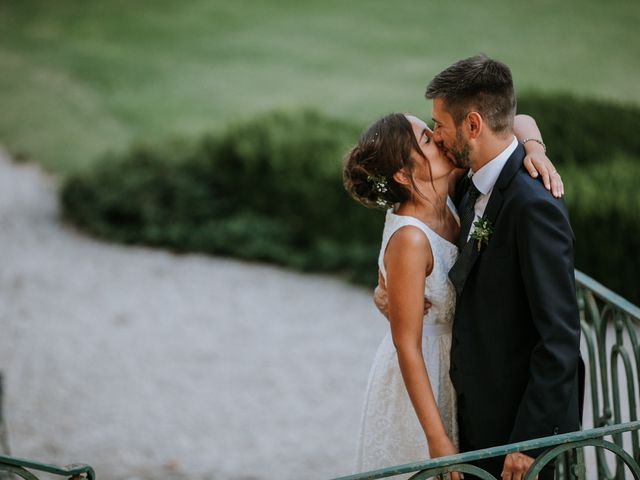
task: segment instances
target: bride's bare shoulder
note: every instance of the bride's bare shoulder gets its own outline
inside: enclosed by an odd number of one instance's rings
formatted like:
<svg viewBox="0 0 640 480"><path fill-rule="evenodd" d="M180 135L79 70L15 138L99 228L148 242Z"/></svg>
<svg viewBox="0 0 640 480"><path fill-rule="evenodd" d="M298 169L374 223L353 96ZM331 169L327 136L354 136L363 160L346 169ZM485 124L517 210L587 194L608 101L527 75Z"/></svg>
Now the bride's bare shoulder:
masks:
<svg viewBox="0 0 640 480"><path fill-rule="evenodd" d="M407 273L417 270L418 271L430 273L433 265L433 255L428 237L421 229L413 225L407 225L398 229L393 235L389 241L384 256L384 260L387 270L396 268Z"/></svg>

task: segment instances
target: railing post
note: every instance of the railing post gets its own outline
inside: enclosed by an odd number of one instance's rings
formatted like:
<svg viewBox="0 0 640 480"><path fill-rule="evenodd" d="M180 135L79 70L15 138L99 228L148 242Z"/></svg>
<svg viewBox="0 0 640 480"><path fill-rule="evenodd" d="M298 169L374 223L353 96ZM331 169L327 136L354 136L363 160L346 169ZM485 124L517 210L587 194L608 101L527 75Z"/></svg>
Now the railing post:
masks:
<svg viewBox="0 0 640 480"><path fill-rule="evenodd" d="M5 423L4 414L4 381L3 374L0 370L0 454L10 455L10 452L8 440L8 435Z"/></svg>
<svg viewBox="0 0 640 480"><path fill-rule="evenodd" d="M4 413L4 380L2 372L0 370L0 454L6 455L10 455L9 443L8 440L8 434L5 422ZM8 472L0 470L0 480L10 480L14 477Z"/></svg>
<svg viewBox="0 0 640 480"><path fill-rule="evenodd" d="M566 473L564 478L572 480L586 480L586 468L583 448L577 448L566 452L564 459L564 464Z"/></svg>

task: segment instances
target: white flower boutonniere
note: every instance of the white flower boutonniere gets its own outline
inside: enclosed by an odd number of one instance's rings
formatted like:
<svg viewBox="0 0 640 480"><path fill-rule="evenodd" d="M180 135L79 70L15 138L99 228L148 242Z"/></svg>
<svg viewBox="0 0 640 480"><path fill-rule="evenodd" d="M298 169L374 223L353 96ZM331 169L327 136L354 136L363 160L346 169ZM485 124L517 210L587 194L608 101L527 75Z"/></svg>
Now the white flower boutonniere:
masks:
<svg viewBox="0 0 640 480"><path fill-rule="evenodd" d="M477 249L479 253L483 245L487 245L492 233L493 233L493 228L491 222L486 218L482 218L473 223L474 230L469 237L477 242Z"/></svg>

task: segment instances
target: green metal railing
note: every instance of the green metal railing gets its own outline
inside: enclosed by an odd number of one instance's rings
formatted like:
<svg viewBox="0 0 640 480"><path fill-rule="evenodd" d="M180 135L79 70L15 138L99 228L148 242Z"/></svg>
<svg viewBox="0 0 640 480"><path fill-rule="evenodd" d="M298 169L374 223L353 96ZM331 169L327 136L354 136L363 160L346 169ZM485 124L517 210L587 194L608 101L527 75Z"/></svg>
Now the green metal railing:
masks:
<svg viewBox="0 0 640 480"><path fill-rule="evenodd" d="M497 480L492 475L469 463L482 459L542 448L549 448L546 452L538 457L523 480L533 480L547 464L563 454L567 456L559 466L560 475L570 478L585 478L584 460L581 449L591 446L611 451L626 464L636 479L640 479L640 467L637 460L616 443L606 440L606 436L619 436L626 432L637 433L640 429L640 422L630 422L624 424L605 427L583 431L563 434L480 450L419 462L366 472L343 477L333 480L369 480L392 477L403 474L415 473L410 480L422 480L452 472L461 472L474 475L482 479Z"/></svg>
<svg viewBox="0 0 640 480"><path fill-rule="evenodd" d="M640 309L581 272L576 271L577 292L581 318L582 336L586 346L588 363L587 377L589 390L585 393L585 402L590 402L591 412L591 426L598 427L638 420L640 377L640 345L638 341L638 333L640 329ZM611 469L602 450L598 449L596 455L598 479L611 480L624 478L622 461L618 455L615 462L615 469ZM614 442L631 453L636 462L640 461L640 432L631 432L629 441L624 445L620 435L614 436Z"/></svg>
<svg viewBox="0 0 640 480"><path fill-rule="evenodd" d="M78 480L82 479L95 480L95 475L94 470L90 466L82 464L74 464L63 467L35 462L30 460L0 455L0 471L5 471L27 480L38 480L38 478L32 471L40 472L62 476L69 479Z"/></svg>
<svg viewBox="0 0 640 480"><path fill-rule="evenodd" d="M556 479L575 479L624 480L630 473L635 479L640 480L640 424L638 418L640 379L640 347L638 341L640 326L640 309L576 269L577 294L584 345L583 356L587 359L585 411L592 411L588 421L594 428L445 457L345 476L333 480L369 480L411 474L410 480L422 480L451 472L462 472L488 480L495 480L494 476L470 463L476 460L542 448L547 450L538 457L523 480L533 480L543 467L552 462L556 462Z"/></svg>

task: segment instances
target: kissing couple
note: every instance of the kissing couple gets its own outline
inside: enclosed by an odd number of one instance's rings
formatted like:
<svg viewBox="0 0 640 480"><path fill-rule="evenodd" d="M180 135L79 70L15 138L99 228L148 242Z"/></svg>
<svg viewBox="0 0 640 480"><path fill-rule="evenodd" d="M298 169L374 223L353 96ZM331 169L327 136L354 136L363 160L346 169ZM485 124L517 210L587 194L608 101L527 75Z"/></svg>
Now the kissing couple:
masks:
<svg viewBox="0 0 640 480"><path fill-rule="evenodd" d="M376 469L579 430L581 418L583 364L580 357L580 327L574 276L574 237L564 202L562 181L547 157L541 134L533 118L516 114L516 98L509 66L481 54L455 63L434 77L427 87L426 98L432 100L433 131L416 116L396 113L383 117L370 126L347 155L343 173L345 187L354 199L366 206L387 209L378 264L379 282L373 300L389 321L390 330L378 348L369 377L359 439L356 471ZM475 465L499 479L520 480L541 452L535 450L477 461ZM554 478L554 465L549 465L540 472L540 479ZM451 473L452 480L462 478L461 473Z"/></svg>

